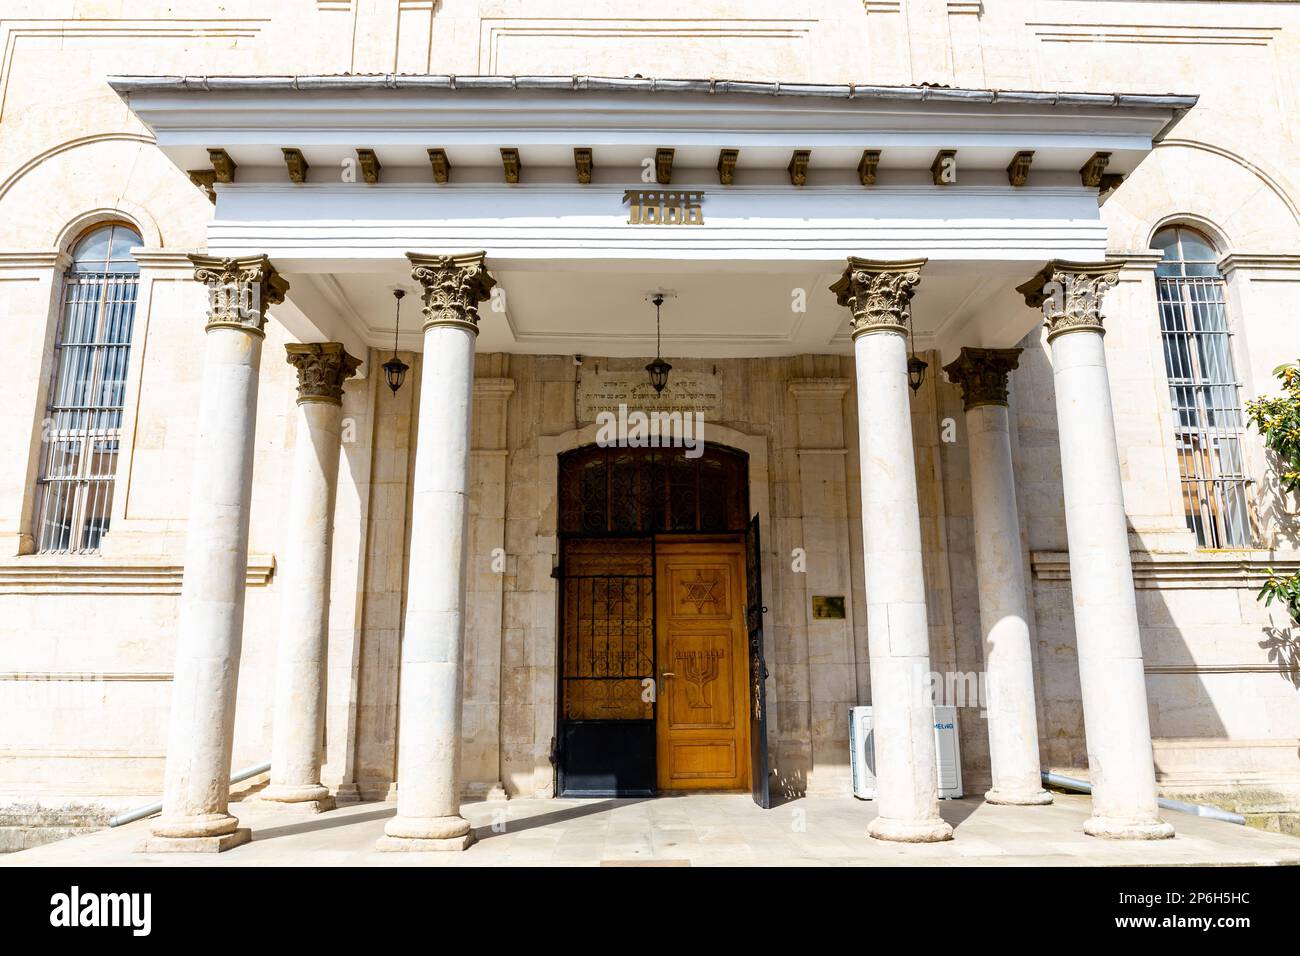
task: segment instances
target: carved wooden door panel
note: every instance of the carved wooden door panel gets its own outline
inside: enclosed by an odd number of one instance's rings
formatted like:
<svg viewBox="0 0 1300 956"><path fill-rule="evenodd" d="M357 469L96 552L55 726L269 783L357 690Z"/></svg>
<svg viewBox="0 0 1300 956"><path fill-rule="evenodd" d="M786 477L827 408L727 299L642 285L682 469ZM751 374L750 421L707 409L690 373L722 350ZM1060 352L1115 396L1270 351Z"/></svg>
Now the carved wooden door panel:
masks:
<svg viewBox="0 0 1300 956"><path fill-rule="evenodd" d="M744 616L743 549L738 543L662 543L657 547L656 570L658 697L656 724L657 780L659 790L747 789L750 783L748 658Z"/></svg>

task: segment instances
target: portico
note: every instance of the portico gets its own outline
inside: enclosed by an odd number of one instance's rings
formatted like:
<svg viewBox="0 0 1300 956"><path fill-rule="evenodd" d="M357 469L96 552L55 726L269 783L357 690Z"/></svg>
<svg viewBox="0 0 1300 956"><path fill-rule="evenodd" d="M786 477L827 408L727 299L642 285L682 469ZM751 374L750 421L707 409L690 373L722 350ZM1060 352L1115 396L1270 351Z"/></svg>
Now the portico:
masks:
<svg viewBox="0 0 1300 956"><path fill-rule="evenodd" d="M412 391L376 389L374 409L409 403L412 459L391 507L402 512L400 624L388 622L397 813L379 839L380 850L463 850L472 843L460 805L465 790L551 796L564 621L554 577L563 577L564 526L544 488L558 482L560 437L589 427L592 381L627 375L654 356L651 291L670 292L663 330L671 374L665 401L691 376L723 383L705 415L706 441L740 452L747 468L747 513L714 526L666 527L658 516L632 529L669 552L661 537L675 532L746 548L750 559L721 582L748 637L736 669L737 713L750 715L750 782L758 789L830 793L844 785L848 705L871 702L878 811L868 834L884 842L943 842L929 681L956 662L935 635L944 635L927 466L939 421L917 414L932 393L940 365L963 391L984 670L987 671L988 802L1025 807L1051 802L1041 785L1033 651L1007 413L1019 346L1041 324L1052 350L1093 813L1085 831L1101 838L1153 839L1173 834L1158 818L1140 645L1103 339L1103 298L1120 266L1106 260L1106 230L1097 217L1102 177L1131 171L1192 100L932 89L785 87L591 78L116 78L114 85L177 166L213 188L217 212L195 278L213 285L200 433L213 440L193 491L166 801L148 848L225 850L241 841L227 807L261 328L270 313L298 341L286 348L301 377L268 801L330 809L323 779L331 537L343 396L348 383L372 377L395 341L413 359ZM421 319L388 324L393 287L421 295ZM494 698L496 726L465 727L466 701ZM486 763L464 779L466 738L491 740ZM907 387L909 355L929 356L929 392ZM838 588L839 618L813 618L808 601ZM662 204L651 221L630 209L636 203ZM681 651L684 660L714 659L722 650ZM210 567L213 541L222 542L222 567Z"/></svg>

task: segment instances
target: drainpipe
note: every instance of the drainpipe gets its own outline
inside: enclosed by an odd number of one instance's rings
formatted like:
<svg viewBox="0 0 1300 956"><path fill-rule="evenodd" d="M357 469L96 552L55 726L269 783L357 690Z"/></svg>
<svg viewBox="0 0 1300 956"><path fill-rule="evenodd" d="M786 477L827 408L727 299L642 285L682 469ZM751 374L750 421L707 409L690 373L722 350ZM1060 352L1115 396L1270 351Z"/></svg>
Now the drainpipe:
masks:
<svg viewBox="0 0 1300 956"><path fill-rule="evenodd" d="M136 821L160 812L162 808L162 802L158 801L113 817L109 821L108 826L112 828ZM271 765L269 761L262 764L245 768L232 774L230 780L232 784L237 783L270 771Z"/></svg>
<svg viewBox="0 0 1300 956"><path fill-rule="evenodd" d="M1157 804L1162 808L1191 814L1202 817L1240 825L1246 825L1245 816L1215 807L1162 798L1157 798ZM1063 789L1091 794L1092 788L1088 782L1052 773L1042 772L1041 776L1044 783Z"/></svg>

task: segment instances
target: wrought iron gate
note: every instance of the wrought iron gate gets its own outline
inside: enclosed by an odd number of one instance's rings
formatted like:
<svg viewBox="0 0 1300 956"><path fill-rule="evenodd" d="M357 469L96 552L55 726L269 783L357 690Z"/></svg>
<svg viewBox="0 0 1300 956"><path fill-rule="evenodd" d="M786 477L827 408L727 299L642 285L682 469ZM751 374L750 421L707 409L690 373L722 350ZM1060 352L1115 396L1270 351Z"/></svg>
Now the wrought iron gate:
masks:
<svg viewBox="0 0 1300 956"><path fill-rule="evenodd" d="M766 608L763 604L761 576L761 550L759 517L754 515L745 535L746 573L746 627L749 645L750 707L750 760L752 791L755 802L765 810L771 807L769 780L767 734L767 712L765 687L768 671L765 664L763 641L763 618Z"/></svg>
<svg viewBox="0 0 1300 956"><path fill-rule="evenodd" d="M655 653L654 538L566 539L561 554L561 635L559 793L574 796L643 796L655 793L655 712L654 691Z"/></svg>

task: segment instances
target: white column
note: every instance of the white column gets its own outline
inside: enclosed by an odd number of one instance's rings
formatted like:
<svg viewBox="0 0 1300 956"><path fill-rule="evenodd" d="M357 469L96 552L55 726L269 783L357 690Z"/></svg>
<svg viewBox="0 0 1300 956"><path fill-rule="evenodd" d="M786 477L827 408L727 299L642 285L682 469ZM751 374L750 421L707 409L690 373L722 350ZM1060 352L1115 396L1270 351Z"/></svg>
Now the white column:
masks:
<svg viewBox="0 0 1300 956"><path fill-rule="evenodd" d="M287 344L287 360L298 372L298 422L284 545L281 618L277 652L270 784L259 796L267 805L319 812L334 808L334 799L320 781L323 741L333 517L340 453L340 429L343 383L354 374L359 362L338 343Z"/></svg>
<svg viewBox="0 0 1300 956"><path fill-rule="evenodd" d="M855 346L870 677L879 814L867 830L876 839L904 842L935 842L952 838L952 828L939 816L925 586L907 371L907 322L910 318L909 304L924 261L879 262L850 258L845 273L832 288L839 304L849 306Z"/></svg>
<svg viewBox="0 0 1300 956"><path fill-rule="evenodd" d="M1118 839L1158 839L1173 836L1173 828L1159 819L1141 645L1116 438L1103 341L1102 295L1116 284L1119 263L1085 264L1054 261L1019 289L1030 306L1044 309L1053 362L1074 616L1094 815L1083 826L1087 834Z"/></svg>
<svg viewBox="0 0 1300 956"><path fill-rule="evenodd" d="M209 287L210 307L206 330L204 372L195 441L195 454L170 716L162 815L152 826L153 837L140 846L141 851L221 851L248 841L250 834L227 812L236 694L241 649L259 368L266 308L282 301L288 286L264 256L224 259L195 255L195 278Z"/></svg>
<svg viewBox="0 0 1300 956"><path fill-rule="evenodd" d="M475 341L478 329L477 304L487 298L494 281L486 270L482 252L453 256L407 255L413 266L412 276L424 286L424 335L416 455L414 469L408 579L400 677L398 749L398 811L377 845L383 851L464 850L474 839L469 823L461 817L459 772L465 619L467 505Z"/></svg>
<svg viewBox="0 0 1300 956"><path fill-rule="evenodd" d="M986 708L993 785L984 798L992 804L1049 805L1053 798L1041 786L1033 665L1008 415L1008 373L1018 365L1019 349L961 349L959 358L944 368L948 378L962 388L968 434L977 580L988 699Z"/></svg>

